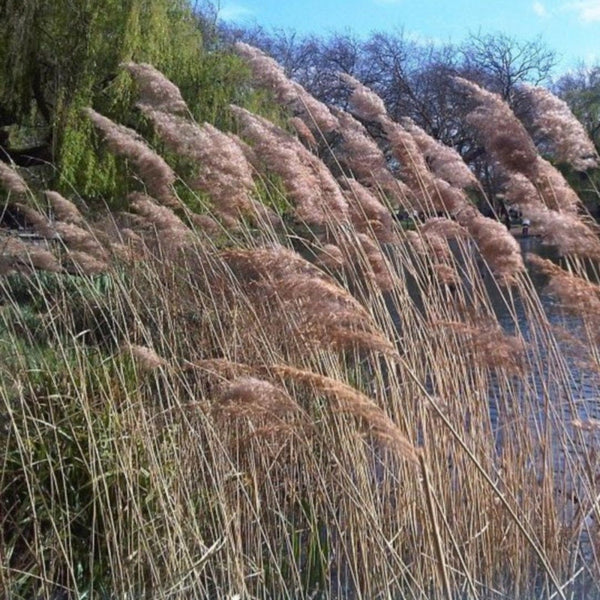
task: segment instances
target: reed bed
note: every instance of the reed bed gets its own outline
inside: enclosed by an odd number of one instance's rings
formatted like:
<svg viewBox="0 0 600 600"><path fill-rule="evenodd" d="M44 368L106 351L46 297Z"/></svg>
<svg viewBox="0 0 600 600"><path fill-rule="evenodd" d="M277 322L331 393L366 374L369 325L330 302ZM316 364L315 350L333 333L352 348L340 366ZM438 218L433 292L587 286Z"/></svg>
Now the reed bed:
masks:
<svg viewBox="0 0 600 600"><path fill-rule="evenodd" d="M518 245L499 224L478 214L465 189L476 182L451 149L442 150L411 122L393 124L373 93L351 81L355 115L328 110L287 79L278 65L249 46L239 46L257 77L290 112L294 133L245 110L232 108L242 139L193 122L178 91L149 65L124 65L140 85L141 107L170 151L196 163L188 173L178 173L138 134L89 109L88 115L112 151L134 167L144 189L129 196L129 210L93 218L53 190L40 197L12 168L0 167L8 204L20 206L40 239L34 246L2 232L0 239L0 459L0 589L6 598L227 598L502 599L600 597L599 462L597 443L600 437L597 254L546 236L566 253L558 265L536 258L524 262ZM470 119L476 126L489 113L519 131L512 147L491 136L488 149L509 173L506 186L527 180L536 210L578 223L594 250L593 229L571 205L543 204L549 190L533 144L496 97L461 81L481 105ZM545 312L526 265L545 278L559 305L553 317ZM409 231L392 217L398 209L424 212ZM385 136L375 142L365 126L379 119ZM390 148L403 168L392 173L383 157ZM360 162L360 140L364 138L367 160Z"/></svg>

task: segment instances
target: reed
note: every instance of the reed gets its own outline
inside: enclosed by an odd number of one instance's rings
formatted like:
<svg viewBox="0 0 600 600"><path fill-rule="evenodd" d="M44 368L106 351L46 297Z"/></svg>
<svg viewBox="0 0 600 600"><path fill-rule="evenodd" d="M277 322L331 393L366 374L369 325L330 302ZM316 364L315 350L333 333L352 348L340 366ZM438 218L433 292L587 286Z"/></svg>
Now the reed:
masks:
<svg viewBox="0 0 600 600"><path fill-rule="evenodd" d="M566 254L560 265L522 256L518 244L501 224L480 214L463 191L473 181L450 150L441 148L410 123L392 123L380 99L353 79L352 108L358 120L313 101L259 51L238 45L258 81L302 120L293 125L306 144L262 117L233 106L243 140L192 121L175 87L149 65L125 65L137 80L144 109L170 152L198 162L196 180L178 174L136 133L88 111L112 152L133 164L147 191L129 196L127 212L94 215L54 192L46 192L46 206L5 167L0 177L8 193L31 210L30 225L53 234L38 245L0 234L0 557L0 595L10 598L308 598L595 598L600 594L598 438L597 397L600 393L598 258L594 229L566 205L547 207L540 185L541 162L529 137L504 145L497 132L517 128L506 108L487 92L460 81L505 127L483 132L504 168L514 201L564 225L561 233L543 235ZM405 185L425 212L407 231L393 217ZM546 312L526 267L533 263L564 310ZM368 121L380 120L385 139L369 139ZM394 174L381 159L391 147L401 168ZM585 231L579 246L560 241L570 231ZM569 339L560 332L567 324L578 332ZM358 162L364 139L366 162Z"/></svg>

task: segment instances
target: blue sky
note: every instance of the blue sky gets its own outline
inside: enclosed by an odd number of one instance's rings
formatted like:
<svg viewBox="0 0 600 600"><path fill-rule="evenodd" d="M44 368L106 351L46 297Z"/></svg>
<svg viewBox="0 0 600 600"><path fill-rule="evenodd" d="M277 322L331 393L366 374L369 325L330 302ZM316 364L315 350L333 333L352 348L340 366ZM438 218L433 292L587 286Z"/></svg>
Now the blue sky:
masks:
<svg viewBox="0 0 600 600"><path fill-rule="evenodd" d="M268 28L275 27L295 30L304 33L325 34L332 31L350 31L366 36L372 31L403 31L407 35L420 39L442 42L460 42L471 32L491 33L500 31L520 39L532 39L540 34L547 45L561 56L560 71L572 68L581 60L588 64L600 62L600 0L454 0L450 1L442 0L220 0L220 19L241 24L259 24Z"/></svg>

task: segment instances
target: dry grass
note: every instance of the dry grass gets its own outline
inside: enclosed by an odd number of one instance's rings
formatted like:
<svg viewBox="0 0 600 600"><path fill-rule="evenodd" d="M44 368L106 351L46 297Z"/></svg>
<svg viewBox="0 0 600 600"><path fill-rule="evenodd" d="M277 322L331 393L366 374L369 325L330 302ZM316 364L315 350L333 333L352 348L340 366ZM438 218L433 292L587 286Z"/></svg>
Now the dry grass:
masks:
<svg viewBox="0 0 600 600"><path fill-rule="evenodd" d="M90 113L113 151L136 164L149 192L155 183L161 199L137 193L129 198L132 210L95 223L67 200L50 193L53 216L38 210L36 219L61 236L38 247L10 237L0 238L0 417L0 587L7 598L412 598L595 598L600 592L598 417L592 395L600 396L600 356L597 349L598 289L592 282L597 256L588 252L586 263L570 253L561 267L535 258L552 291L576 317L583 334L568 346L541 306L514 239L497 222L480 216L459 188L432 173L412 133L384 119L389 143L397 147L406 181L428 209L442 202L449 218L431 218L409 233L397 225L387 207L393 199L372 179L368 189L359 184L369 173L331 169L284 131L247 111L234 109L249 145L237 143L253 167L241 166L239 183L249 203L281 204L283 215L276 228L268 219L247 223L237 217L245 204L233 193L229 208L224 193L211 211L197 215L175 196L174 172L162 168L139 137ZM171 149L205 157L213 172L198 176L215 187L232 168L223 171L195 146L200 139L222 145L224 135L164 112L168 121L189 143ZM284 81L280 70L243 46L255 69L270 69L261 79L304 119L321 120L299 90ZM180 111L179 95L148 66L127 66L161 110ZM354 86L356 115L378 120L383 105L365 88ZM345 118L334 117L329 134L345 123L363 136L367 133ZM287 197L268 178L273 172L282 178ZM574 357L585 362L585 369L574 369ZM330 165L342 165L333 150ZM167 207L161 192L174 196ZM530 165L516 171L527 178Z"/></svg>

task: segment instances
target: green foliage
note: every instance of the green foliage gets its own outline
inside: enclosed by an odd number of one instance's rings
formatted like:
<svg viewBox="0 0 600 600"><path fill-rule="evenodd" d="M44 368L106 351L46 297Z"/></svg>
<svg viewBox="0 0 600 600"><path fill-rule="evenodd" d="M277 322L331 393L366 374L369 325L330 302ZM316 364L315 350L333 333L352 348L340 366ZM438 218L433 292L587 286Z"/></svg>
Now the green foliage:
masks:
<svg viewBox="0 0 600 600"><path fill-rule="evenodd" d="M2 523L0 529L0 548L6 560L2 569L23 572L6 592L15 598L36 597L44 585L39 582L45 578L53 583L45 591L48 597L55 597L62 590L77 590L77 597L106 594L111 574L109 545L118 511L126 510L125 489L134 490L143 497L149 496L149 474L140 462L134 479L128 474L113 447L123 434L120 416L105 399L125 398L135 387L135 372L116 356L109 362L96 351L72 345L56 347L19 348L20 367L28 374L26 387L3 388L0 406L6 425L5 435L0 438L0 454L3 458L3 468L0 474ZM17 433L27 431L27 439L22 439ZM115 513L108 512L105 506L111 506ZM135 455L141 459L143 451Z"/></svg>
<svg viewBox="0 0 600 600"><path fill-rule="evenodd" d="M93 206L109 205L117 208L133 185L127 165L105 151L99 138L82 112L83 107L91 106L115 121L138 128L142 124L140 115L135 111L135 86L130 76L118 66L124 61L147 62L153 64L178 86L197 120L211 122L221 127L233 125L226 109L231 102L244 104L255 95L246 85L249 72L238 57L218 51L205 51L198 21L185 0L114 0L100 3L89 0L40 0L25 3L24 11L16 1L8 0L1 9L0 32L5 42L0 49L0 119L19 130L36 130L40 136L38 142L50 144L59 177L57 187L66 194L78 193Z"/></svg>

